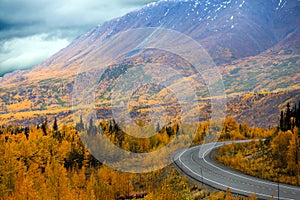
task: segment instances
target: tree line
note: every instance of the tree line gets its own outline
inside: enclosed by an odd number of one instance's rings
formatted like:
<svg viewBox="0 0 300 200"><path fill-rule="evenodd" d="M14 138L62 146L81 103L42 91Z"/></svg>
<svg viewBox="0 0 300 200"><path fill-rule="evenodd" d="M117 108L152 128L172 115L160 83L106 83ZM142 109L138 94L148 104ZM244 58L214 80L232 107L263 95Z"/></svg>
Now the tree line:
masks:
<svg viewBox="0 0 300 200"><path fill-rule="evenodd" d="M230 191L216 193L210 192L194 183L192 183L178 173L174 168L170 167L144 174L125 173L113 170L107 167L96 160L83 145L79 137L78 132L75 127L63 124L59 126L59 122L56 118L51 125L45 117L41 124L28 127L21 127L16 125L4 126L0 126L0 199L93 199L129 199L140 198L157 200L172 199L217 199L221 198L228 199L247 199L243 197L237 197L230 194ZM157 148L164 139L168 140L177 131L177 127L174 125L163 129L158 137L162 139L154 142L152 147ZM117 134L120 128L112 121L105 121L94 127L103 129L103 134ZM199 133L208 132L208 122L201 124ZM139 150L140 146L134 147L127 147L131 150ZM88 124L94 124L89 122L86 127L91 127ZM124 145L125 138L120 145ZM198 141L202 140L199 136ZM252 196L250 199L256 199Z"/></svg>
<svg viewBox="0 0 300 200"><path fill-rule="evenodd" d="M291 108L290 103L287 103L286 109L285 111L281 111L279 125L280 130L284 132L289 130L292 131L293 131L294 127L300 128L300 100L297 107L296 103L293 108Z"/></svg>
<svg viewBox="0 0 300 200"><path fill-rule="evenodd" d="M295 105L292 110L290 104L287 104L286 109L280 113L280 118L278 127L268 130L270 137L266 138L266 140L257 142L254 141L250 143L225 145L219 149L216 159L225 165L241 171L244 173L261 178L270 180L276 182L278 181L284 183L300 186L300 136L299 119L300 105Z"/></svg>
<svg viewBox="0 0 300 200"><path fill-rule="evenodd" d="M203 198L214 199L224 198L229 199L247 199L242 197L231 196L230 192L212 193L190 182L171 167L141 175L120 172L110 169L95 159L82 143L79 134L79 130L85 130L88 135L102 134L115 144L129 151L136 152L149 152L163 147L179 134L189 137L188 133L194 126L198 126L193 145L203 143L204 137L210 134L209 126L214 125L210 122L203 122L195 124L186 124L184 129L180 131L180 124L170 124L162 127L158 124L153 127L157 132L155 136L143 139L137 139L125 134L114 120L101 121L97 125L95 120L91 119L87 122L82 119L74 126L59 123L58 119L54 118L50 124L47 118L42 119L40 124L27 127L23 127L16 125L0 126L0 198L9 199L113 199L136 198L142 195L144 199L199 199ZM224 127L220 136L222 140L248 138L264 138L268 133L265 129L249 127L245 124L239 124L234 120L229 118L224 121Z"/></svg>

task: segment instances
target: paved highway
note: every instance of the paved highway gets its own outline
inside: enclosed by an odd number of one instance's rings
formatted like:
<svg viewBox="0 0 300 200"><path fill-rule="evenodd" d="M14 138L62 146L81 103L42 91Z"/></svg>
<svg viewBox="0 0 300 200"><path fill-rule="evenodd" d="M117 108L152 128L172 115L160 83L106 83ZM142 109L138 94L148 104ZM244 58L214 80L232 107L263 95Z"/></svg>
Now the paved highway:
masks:
<svg viewBox="0 0 300 200"><path fill-rule="evenodd" d="M183 172L197 180L218 189L223 190L230 188L231 192L247 196L255 194L258 198L263 199L270 199L273 194L275 199L278 199L278 188L279 190L279 199L286 200L300 200L300 187L297 187L284 184L280 184L265 180L246 175L242 173L232 169L228 168L223 165L218 163L213 160L211 154L211 150L218 148L224 144L224 142L217 143L211 143L193 147L179 151L173 157L176 164ZM239 143L244 142L249 142L249 140L242 141L234 141ZM227 144L233 142L226 142Z"/></svg>

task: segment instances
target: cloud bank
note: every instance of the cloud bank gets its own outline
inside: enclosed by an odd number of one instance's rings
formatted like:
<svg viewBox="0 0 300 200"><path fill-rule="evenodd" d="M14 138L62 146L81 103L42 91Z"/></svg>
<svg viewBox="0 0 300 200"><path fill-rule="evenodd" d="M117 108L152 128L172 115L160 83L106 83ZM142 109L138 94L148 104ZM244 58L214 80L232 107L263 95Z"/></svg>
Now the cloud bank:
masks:
<svg viewBox="0 0 300 200"><path fill-rule="evenodd" d="M146 4L158 0L71 0L67 1L55 0L1 0L0 5L0 76L8 72L18 69L25 69L34 66L38 64L69 44L74 39L78 36L86 32L93 27L106 21L123 15L131 11L139 8Z"/></svg>

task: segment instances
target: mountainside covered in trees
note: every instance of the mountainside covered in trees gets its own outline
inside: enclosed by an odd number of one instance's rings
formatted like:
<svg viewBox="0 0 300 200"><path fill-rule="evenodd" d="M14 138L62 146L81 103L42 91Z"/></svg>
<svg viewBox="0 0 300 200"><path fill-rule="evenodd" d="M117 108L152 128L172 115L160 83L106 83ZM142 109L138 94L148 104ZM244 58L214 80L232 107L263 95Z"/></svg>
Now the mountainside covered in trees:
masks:
<svg viewBox="0 0 300 200"><path fill-rule="evenodd" d="M250 143L225 145L218 150L217 156L217 160L225 165L233 168L249 175L277 182L300 186L300 109L300 101L297 106L295 102L293 107L288 103L285 109L281 111L280 118L277 128L273 130L273 134L268 137L265 141L254 141Z"/></svg>
<svg viewBox="0 0 300 200"><path fill-rule="evenodd" d="M202 45L212 58L222 75L225 88L228 98L228 113L235 118L245 120L255 118L257 122L249 122L254 125L267 127L274 124L275 114L286 104L284 95L289 94L291 98L297 98L299 86L300 42L299 38L300 16L300 1L258 0L253 1L247 0L225 0L187 1L172 0L153 3L119 18L112 20L94 28L86 34L79 37L68 46L38 66L26 71L19 71L6 75L0 79L0 117L4 124L12 121L25 124L32 123L37 123L41 115L57 115L66 122L72 122L72 100L71 95L77 73L83 73L101 64L101 56L104 52L101 45L118 33L131 29L138 28L160 27L184 33ZM138 65L147 63L151 59L158 63L167 63L172 67L179 63L182 67L189 63L173 59L171 55L162 52L154 50L141 54L147 59L133 58L122 65L112 65L99 82L101 86L97 107L101 116L109 112L107 105L111 96L110 90L112 85L118 82L118 78ZM194 81L200 101L201 108L209 108L207 101L208 94L202 79L189 72L189 80ZM140 97L151 90L160 91L156 88L145 88L140 91ZM275 94L276 98L274 104L282 107L271 107L267 105ZM200 115L207 116L210 110L204 109ZM143 114L144 110L139 106L135 112ZM258 113L268 113L269 117L263 117ZM154 103L147 102L146 107ZM250 93L250 96L243 96Z"/></svg>

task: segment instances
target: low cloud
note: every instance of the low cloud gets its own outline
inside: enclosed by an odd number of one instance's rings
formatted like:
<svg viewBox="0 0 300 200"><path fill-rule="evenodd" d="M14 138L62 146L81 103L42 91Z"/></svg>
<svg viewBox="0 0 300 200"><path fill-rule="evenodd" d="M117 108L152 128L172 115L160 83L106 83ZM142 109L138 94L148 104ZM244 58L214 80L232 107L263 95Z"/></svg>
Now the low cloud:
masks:
<svg viewBox="0 0 300 200"><path fill-rule="evenodd" d="M51 55L52 55L69 44L70 40L58 38L53 37L49 38L49 35L45 34L38 34L40 35L35 35L27 37L14 39L3 42L2 46L0 50L0 74L3 74L8 71L12 71L20 69L25 69L33 66L47 59Z"/></svg>
<svg viewBox="0 0 300 200"><path fill-rule="evenodd" d="M101 24L106 21L123 15L131 11L139 8L146 4L158 0L112 0L108 1L104 0L72 0L68 1L54 0L25 0L1 0L0 6L0 75L9 71L31 67L38 64L52 55L65 46L79 35L83 34L95 26Z"/></svg>

